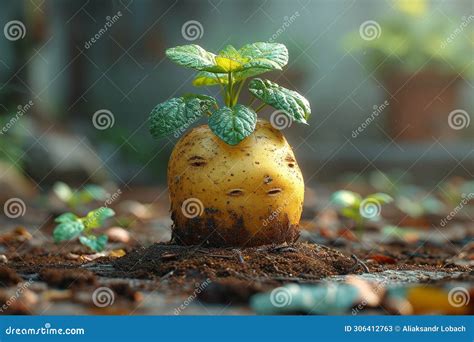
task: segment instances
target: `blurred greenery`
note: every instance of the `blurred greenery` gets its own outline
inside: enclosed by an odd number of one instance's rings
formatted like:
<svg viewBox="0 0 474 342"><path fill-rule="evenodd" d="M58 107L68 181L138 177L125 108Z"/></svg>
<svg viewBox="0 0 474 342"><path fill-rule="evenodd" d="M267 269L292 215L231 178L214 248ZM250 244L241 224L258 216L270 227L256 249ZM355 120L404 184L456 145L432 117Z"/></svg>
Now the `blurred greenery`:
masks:
<svg viewBox="0 0 474 342"><path fill-rule="evenodd" d="M433 8L431 3L424 0L397 0L395 4L395 10L378 23L380 28L373 26L372 29L379 32L367 32L367 34L379 34L377 38L362 39L359 31L349 33L344 40L344 46L349 50L365 50L367 65L372 69L380 69L377 71L403 71L410 73L425 70L435 70L441 73L458 73L469 78L474 78L474 67L472 63L472 53L474 46L474 35L473 26L468 24L474 20L473 15L459 19L455 17L449 17L445 14Z"/></svg>

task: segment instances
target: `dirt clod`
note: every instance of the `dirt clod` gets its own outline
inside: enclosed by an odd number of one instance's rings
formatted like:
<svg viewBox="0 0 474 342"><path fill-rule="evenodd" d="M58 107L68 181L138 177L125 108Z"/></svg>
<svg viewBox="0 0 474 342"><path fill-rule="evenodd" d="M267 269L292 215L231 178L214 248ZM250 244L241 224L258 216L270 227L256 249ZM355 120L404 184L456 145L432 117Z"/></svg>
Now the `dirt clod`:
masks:
<svg viewBox="0 0 474 342"><path fill-rule="evenodd" d="M97 283L95 274L91 272L86 270L80 269L62 269L48 268L40 271L39 275L40 279L44 281L49 285L58 288L63 289L74 288L78 288L95 285Z"/></svg>
<svg viewBox="0 0 474 342"><path fill-rule="evenodd" d="M15 285L21 282L22 278L16 273L16 271L6 266L0 266L0 286L7 287Z"/></svg>

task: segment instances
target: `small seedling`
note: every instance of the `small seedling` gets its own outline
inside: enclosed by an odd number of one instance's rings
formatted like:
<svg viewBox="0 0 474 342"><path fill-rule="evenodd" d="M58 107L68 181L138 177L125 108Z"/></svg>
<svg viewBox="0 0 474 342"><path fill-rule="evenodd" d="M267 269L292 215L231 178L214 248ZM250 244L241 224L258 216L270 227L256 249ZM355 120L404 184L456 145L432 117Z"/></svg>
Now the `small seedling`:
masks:
<svg viewBox="0 0 474 342"><path fill-rule="evenodd" d="M66 184L62 182L56 182L53 187L53 191L58 198L74 211L84 207L84 206L93 201L103 201L107 199L107 191L103 188L99 186L95 185L88 185L84 186L82 190L75 190L70 187Z"/></svg>
<svg viewBox="0 0 474 342"><path fill-rule="evenodd" d="M54 228L53 236L55 243L73 240L79 237L79 241L84 245L88 247L92 250L98 252L104 249L108 239L106 235L101 235L97 236L92 234L92 230L99 228L104 224L105 220L115 215L115 212L111 209L106 207L102 207L91 211L84 217L79 217L72 213L65 213L56 218L55 222L59 224Z"/></svg>
<svg viewBox="0 0 474 342"><path fill-rule="evenodd" d="M311 111L308 100L295 91L287 89L271 81L255 78L249 82L248 90L253 96L253 100L258 99L264 103L254 109L238 103L240 94L248 78L274 70L280 70L288 63L288 50L283 44L259 42L245 45L238 50L229 45L222 49L217 55L207 51L198 45L187 45L174 47L166 50L167 57L176 64L199 71L192 82L196 86L206 86L219 85L222 89L224 106L219 107L217 100L210 96L204 95L186 94L181 97L171 99L156 106L150 117L151 122L150 131L155 138L160 138L188 127L192 123L204 115L209 116L208 124L213 133L229 145L236 145L248 136L255 130L257 121L257 114L265 105L269 105L278 110L290 120L306 124Z"/></svg>
<svg viewBox="0 0 474 342"><path fill-rule="evenodd" d="M351 191L341 190L332 194L331 201L338 209L341 215L354 221L357 234L360 236L363 234L366 222L369 221L377 221L380 217L381 209L383 204L387 204L392 202L393 198L387 194L383 193L374 193L364 198L359 194Z"/></svg>

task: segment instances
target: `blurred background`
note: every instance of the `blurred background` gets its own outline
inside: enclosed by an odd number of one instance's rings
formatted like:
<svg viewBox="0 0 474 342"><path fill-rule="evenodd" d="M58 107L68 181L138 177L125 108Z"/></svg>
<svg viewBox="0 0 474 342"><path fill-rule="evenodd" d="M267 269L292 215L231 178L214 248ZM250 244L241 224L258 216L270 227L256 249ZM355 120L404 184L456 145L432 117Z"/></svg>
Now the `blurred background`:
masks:
<svg viewBox="0 0 474 342"><path fill-rule="evenodd" d="M298 91L309 99L313 112L308 126L294 124L284 132L294 149L307 182L353 181L374 171L397 172L400 177L410 173L416 182L434 186L454 177L472 179L474 172L474 123L470 123L474 110L474 7L473 0L442 1L396 0L244 0L234 1L212 0L165 0L75 1L5 0L1 2L0 71L0 192L29 195L46 190L58 179L77 186L87 182L100 183L111 181L125 190L132 186L164 185L168 158L176 139L153 140L148 132L148 115L157 103L186 92L218 93L216 87L197 89L191 84L194 72L174 65L163 55L167 47L194 43L215 52L229 43L238 48L249 42L264 41L284 43L289 49L290 61L283 73L269 73L268 77L287 87ZM268 118L273 111L265 109L261 116Z"/></svg>

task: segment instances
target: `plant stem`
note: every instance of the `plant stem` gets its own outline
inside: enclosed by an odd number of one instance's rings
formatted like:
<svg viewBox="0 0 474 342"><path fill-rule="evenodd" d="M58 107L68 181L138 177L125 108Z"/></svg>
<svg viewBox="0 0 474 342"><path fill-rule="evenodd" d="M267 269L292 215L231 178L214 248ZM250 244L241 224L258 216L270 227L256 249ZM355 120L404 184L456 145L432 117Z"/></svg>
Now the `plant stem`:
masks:
<svg viewBox="0 0 474 342"><path fill-rule="evenodd" d="M268 104L264 103L262 104L258 107L255 109L256 114L257 113L267 105Z"/></svg>
<svg viewBox="0 0 474 342"><path fill-rule="evenodd" d="M232 107L233 105L233 98L232 94L233 90L232 91L233 86L232 79L232 72L229 72L228 75L228 86L227 101L227 105L228 107Z"/></svg>
<svg viewBox="0 0 474 342"><path fill-rule="evenodd" d="M246 79L243 79L240 84L236 93L234 97L234 104L236 104L240 95L242 89L244 84L246 81Z"/></svg>
<svg viewBox="0 0 474 342"><path fill-rule="evenodd" d="M249 107L253 104L256 99L255 97L252 97L248 105L248 107Z"/></svg>

